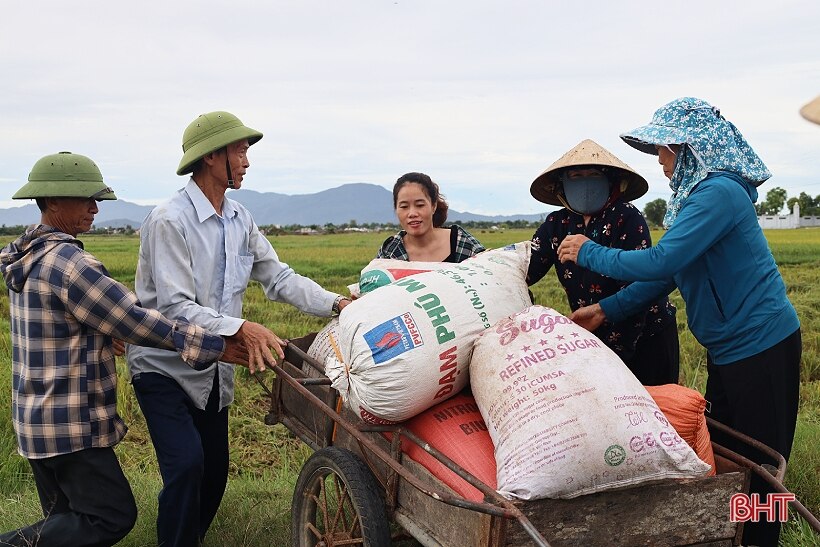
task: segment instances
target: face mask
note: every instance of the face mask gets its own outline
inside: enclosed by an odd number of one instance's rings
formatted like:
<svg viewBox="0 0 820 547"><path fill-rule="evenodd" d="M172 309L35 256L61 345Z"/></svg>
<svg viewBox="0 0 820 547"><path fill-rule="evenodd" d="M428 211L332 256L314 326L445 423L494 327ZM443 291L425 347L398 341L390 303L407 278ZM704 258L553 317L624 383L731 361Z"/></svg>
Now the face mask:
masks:
<svg viewBox="0 0 820 547"><path fill-rule="evenodd" d="M586 215L591 215L600 212L606 204L610 194L610 186L607 177L599 175L578 177L569 179L566 177L562 177L563 181L564 195L570 208L575 212Z"/></svg>

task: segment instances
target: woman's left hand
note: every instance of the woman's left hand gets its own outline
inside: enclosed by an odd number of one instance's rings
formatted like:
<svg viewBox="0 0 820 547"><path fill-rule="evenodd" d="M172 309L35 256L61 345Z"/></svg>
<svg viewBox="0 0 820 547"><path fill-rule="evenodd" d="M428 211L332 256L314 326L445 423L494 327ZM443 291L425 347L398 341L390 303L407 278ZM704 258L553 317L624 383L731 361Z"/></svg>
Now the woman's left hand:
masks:
<svg viewBox="0 0 820 547"><path fill-rule="evenodd" d="M557 252L557 256L561 263L572 262L577 263L578 255L582 246L585 242L590 241L586 236L578 234L579 235L570 235L566 236L559 246Z"/></svg>

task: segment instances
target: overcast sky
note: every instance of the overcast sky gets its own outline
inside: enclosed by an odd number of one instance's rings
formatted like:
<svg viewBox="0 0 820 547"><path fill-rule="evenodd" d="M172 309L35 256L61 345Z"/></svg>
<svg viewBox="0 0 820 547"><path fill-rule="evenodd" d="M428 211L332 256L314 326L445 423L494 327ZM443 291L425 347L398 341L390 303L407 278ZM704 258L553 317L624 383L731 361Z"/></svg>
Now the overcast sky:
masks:
<svg viewBox="0 0 820 547"><path fill-rule="evenodd" d="M396 178L407 171L423 171L439 182L453 209L488 214L537 213L549 209L529 196L532 179L585 137L597 141L646 177L651 189L637 204L671 195L656 159L626 146L617 135L649 121L655 109L678 96L696 96L713 103L740 130L775 175L760 188L761 198L774 186L785 188L789 196L820 194L820 128L801 119L797 110L820 93L820 1L750 0L667 2L589 0L584 2L447 0L142 1L39 1L6 3L0 22L0 206L6 207L39 156L66 150L93 157L120 198L139 203L157 203L187 181L175 175L184 128L200 113L226 109L266 136L250 150L251 165L243 187L263 192L306 194L356 181L391 187Z"/></svg>

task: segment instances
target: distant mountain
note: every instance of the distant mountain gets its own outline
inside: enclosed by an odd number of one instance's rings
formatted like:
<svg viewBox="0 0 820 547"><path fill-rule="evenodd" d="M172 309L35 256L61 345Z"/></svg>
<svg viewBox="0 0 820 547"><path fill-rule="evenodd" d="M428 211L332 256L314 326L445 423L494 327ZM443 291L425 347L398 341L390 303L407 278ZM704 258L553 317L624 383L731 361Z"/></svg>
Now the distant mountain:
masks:
<svg viewBox="0 0 820 547"><path fill-rule="evenodd" d="M354 220L358 223L395 223L396 219L392 205L392 193L382 186L363 183L353 183L311 194L297 195L288 195L276 193L262 193L250 190L235 190L226 195L243 204L252 214L258 225L308 225L343 224ZM138 227L154 206L143 206L121 200L102 202L95 220L95 227ZM35 204L0 210L0 224L8 226L33 224L39 221L40 213ZM449 209L448 221L477 221L500 222L517 220L538 221L543 215L481 215Z"/></svg>
<svg viewBox="0 0 820 547"><path fill-rule="evenodd" d="M312 194L296 195L288 195L273 193L261 193L249 190L237 190L227 195L246 206L252 214L258 225L284 225L297 224L306 225L343 224L355 219L357 223L383 223L396 221L392 206L392 193L381 186L370 184L357 183L349 184Z"/></svg>

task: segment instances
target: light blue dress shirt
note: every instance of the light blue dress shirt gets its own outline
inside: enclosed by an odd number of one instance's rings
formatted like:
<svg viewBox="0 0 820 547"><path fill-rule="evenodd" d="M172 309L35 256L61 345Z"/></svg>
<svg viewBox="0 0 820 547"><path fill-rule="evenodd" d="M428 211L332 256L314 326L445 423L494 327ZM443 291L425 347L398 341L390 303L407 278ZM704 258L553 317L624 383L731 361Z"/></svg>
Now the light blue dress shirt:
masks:
<svg viewBox="0 0 820 547"><path fill-rule="evenodd" d="M152 211L141 226L141 241L135 283L136 294L144 307L156 309L171 319L182 317L214 333L228 336L236 333L244 321L241 317L244 294L250 279L259 281L265 294L270 300L288 303L311 315L329 316L337 294L327 291L315 282L294 272L288 265L280 261L270 242L259 230L247 208L225 196L220 217L191 177L188 185ZM233 365L221 362L203 371L196 371L184 363L176 352L138 346L128 346L127 360L131 376L147 372L159 373L175 379L197 407L204 409L212 388L215 371L219 370L220 410L233 401Z"/></svg>

